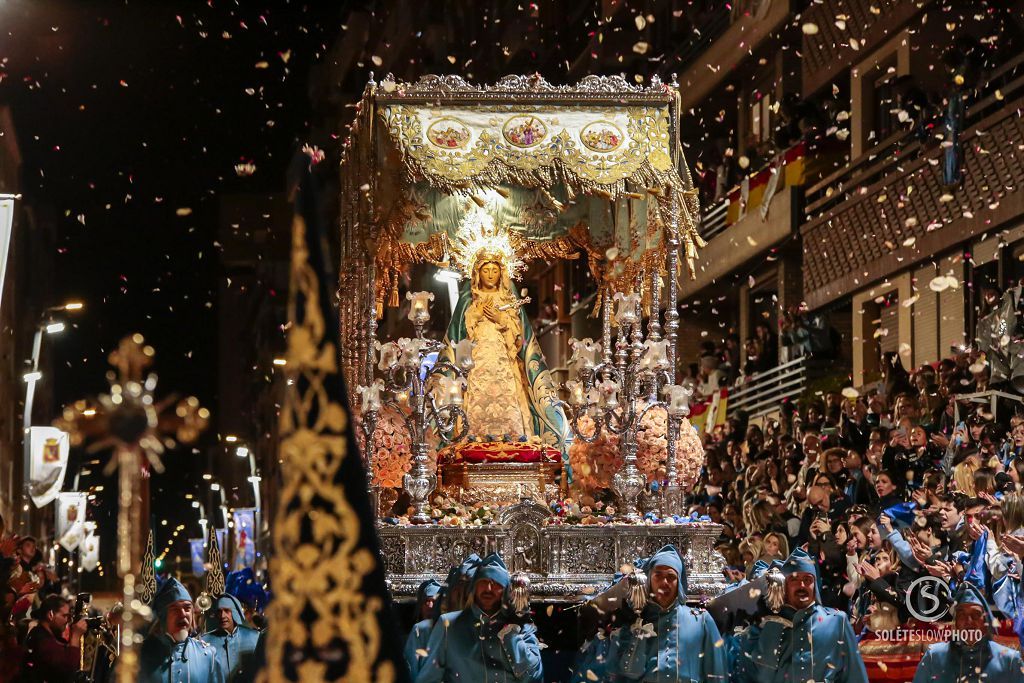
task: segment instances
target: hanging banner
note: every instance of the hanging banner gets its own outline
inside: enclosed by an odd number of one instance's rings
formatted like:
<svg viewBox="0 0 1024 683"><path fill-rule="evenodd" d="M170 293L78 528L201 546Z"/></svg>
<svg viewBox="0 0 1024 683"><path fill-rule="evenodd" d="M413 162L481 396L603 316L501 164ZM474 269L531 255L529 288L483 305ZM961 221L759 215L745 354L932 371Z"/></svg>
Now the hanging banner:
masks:
<svg viewBox="0 0 1024 683"><path fill-rule="evenodd" d="M205 541L202 537L197 539L189 539L191 563L192 567L192 573L196 576L201 576L206 573L205 562Z"/></svg>
<svg viewBox="0 0 1024 683"><path fill-rule="evenodd" d="M69 445L69 434L54 427L29 427L30 458L30 495L36 507L43 507L54 501L63 486L68 459Z"/></svg>
<svg viewBox="0 0 1024 683"><path fill-rule="evenodd" d="M255 518L255 508L237 508L233 512L235 539L233 562L233 571L253 566L255 562L255 545L254 540Z"/></svg>
<svg viewBox="0 0 1024 683"><path fill-rule="evenodd" d="M86 535L80 546L80 565L84 571L92 572L96 569L99 563L99 555L100 539L95 533L95 522L85 522Z"/></svg>
<svg viewBox="0 0 1024 683"><path fill-rule="evenodd" d="M85 520L88 496L87 492L62 492L57 496L55 528L56 536L60 545L70 552L78 547L86 535Z"/></svg>

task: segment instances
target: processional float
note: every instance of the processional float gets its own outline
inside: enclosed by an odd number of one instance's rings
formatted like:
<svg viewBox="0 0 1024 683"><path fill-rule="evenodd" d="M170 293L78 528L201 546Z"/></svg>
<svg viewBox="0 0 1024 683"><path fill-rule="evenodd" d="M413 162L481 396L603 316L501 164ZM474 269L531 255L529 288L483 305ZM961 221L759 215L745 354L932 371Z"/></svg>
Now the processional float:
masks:
<svg viewBox="0 0 1024 683"><path fill-rule="evenodd" d="M443 575L469 553L501 552L514 572L526 572L537 598L566 601L594 591L629 561L674 542L686 560L693 594L716 594L722 589L721 557L714 548L720 526L684 516L683 498L703 465L703 449L687 418L691 387L677 384L678 282L684 270L693 278L698 246L699 202L679 143L678 89L655 78L644 88L617 77L588 77L575 86L555 86L536 76L509 76L490 86L474 86L455 76L425 76L413 84L389 77L366 88L342 159L340 320L342 365L363 437L362 448L390 588L398 599L411 597L423 579ZM526 310L531 299L550 300L552 291L538 291L530 298L517 282L533 262L584 259L593 283L593 339L545 341L549 356L569 378L558 387ZM448 307L440 286L423 283L461 280ZM445 333L430 334L430 322L452 310Z"/></svg>

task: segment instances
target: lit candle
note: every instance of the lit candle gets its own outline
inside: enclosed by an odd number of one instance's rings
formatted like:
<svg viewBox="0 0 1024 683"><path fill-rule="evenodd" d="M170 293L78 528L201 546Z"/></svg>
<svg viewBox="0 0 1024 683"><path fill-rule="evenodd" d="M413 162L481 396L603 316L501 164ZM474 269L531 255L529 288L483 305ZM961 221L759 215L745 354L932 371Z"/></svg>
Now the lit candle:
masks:
<svg viewBox="0 0 1024 683"><path fill-rule="evenodd" d="M435 400L443 407L463 405L463 398L464 381L460 378L452 378L444 376L438 376L432 393L435 396Z"/></svg>
<svg viewBox="0 0 1024 683"><path fill-rule="evenodd" d="M673 415L678 416L686 416L690 413L689 403L693 393L693 388L673 384L665 386L664 392L667 397L668 407L668 412Z"/></svg>
<svg viewBox="0 0 1024 683"><path fill-rule="evenodd" d="M474 343L468 338L464 338L455 345L456 363L463 371L467 372L472 369L474 363L472 358L472 354Z"/></svg>
<svg viewBox="0 0 1024 683"><path fill-rule="evenodd" d="M429 302L434 300L434 293L427 291L420 291L418 292L407 292L406 299L412 302L410 308L408 319L413 322L423 324L429 321Z"/></svg>
<svg viewBox="0 0 1024 683"><path fill-rule="evenodd" d="M361 409L363 413L371 411L378 411L381 406L380 392L383 390L383 381L379 379L367 386L359 386L357 389L361 398Z"/></svg>
<svg viewBox="0 0 1024 683"><path fill-rule="evenodd" d="M574 380L566 382L565 386L569 393L568 402L574 406L581 406L585 404L584 386L582 382Z"/></svg>
<svg viewBox="0 0 1024 683"><path fill-rule="evenodd" d="M620 387L617 382L607 378L597 386L601 394L601 402L604 407L609 408L614 408L618 406L617 393Z"/></svg>
<svg viewBox="0 0 1024 683"><path fill-rule="evenodd" d="M664 370L669 368L667 353L669 340L657 341L648 340L644 342L644 347L648 350L643 359L642 364L645 369Z"/></svg>
<svg viewBox="0 0 1024 683"><path fill-rule="evenodd" d="M568 364L569 369L571 374L578 374L578 372L592 369L596 363L597 355L601 347L589 338L581 340L573 338L569 342L570 346L573 350L573 354Z"/></svg>
<svg viewBox="0 0 1024 683"><path fill-rule="evenodd" d="M380 353L380 360L378 367L381 371L386 371L401 357L401 351L398 342L392 341L382 345Z"/></svg>
<svg viewBox="0 0 1024 683"><path fill-rule="evenodd" d="M637 308L639 301L639 294L635 293L627 295L621 292L616 292L612 300L618 302L618 307L615 314L616 323L620 326L628 326L637 323Z"/></svg>

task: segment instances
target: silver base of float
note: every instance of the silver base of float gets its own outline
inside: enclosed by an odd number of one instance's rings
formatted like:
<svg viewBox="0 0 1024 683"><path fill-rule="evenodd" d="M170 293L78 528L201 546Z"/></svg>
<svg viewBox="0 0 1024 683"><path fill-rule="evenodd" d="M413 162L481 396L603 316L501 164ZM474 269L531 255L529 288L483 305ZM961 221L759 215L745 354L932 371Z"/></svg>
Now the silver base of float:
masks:
<svg viewBox="0 0 1024 683"><path fill-rule="evenodd" d="M579 602L598 593L610 584L616 571L636 558L649 556L666 544L675 544L686 564L689 598L716 597L726 586L723 573L724 559L714 546L722 530L721 525L707 523L640 525L611 524L603 525L544 524L550 516L548 509L532 501L524 501L502 509L494 523L480 526L402 525L378 524L377 528L390 589L395 599L401 602L414 600L420 582L432 578L443 581L452 565L457 565L470 553L482 556L494 552L501 554L512 572L525 571L530 575L532 596L535 600L551 602Z"/></svg>

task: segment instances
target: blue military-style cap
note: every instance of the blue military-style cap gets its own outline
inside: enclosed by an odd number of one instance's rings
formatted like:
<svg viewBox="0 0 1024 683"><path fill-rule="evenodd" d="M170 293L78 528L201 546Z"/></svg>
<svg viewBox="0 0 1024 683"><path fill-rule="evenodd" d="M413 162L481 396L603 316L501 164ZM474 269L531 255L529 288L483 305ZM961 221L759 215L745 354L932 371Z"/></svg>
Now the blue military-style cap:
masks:
<svg viewBox="0 0 1024 683"><path fill-rule="evenodd" d="M680 599L684 600L688 591L686 571L682 558L678 551L674 545L669 544L664 546L650 557L645 566L645 570L648 575L657 567L661 566L673 569L676 573L678 577L678 590Z"/></svg>
<svg viewBox="0 0 1024 683"><path fill-rule="evenodd" d="M492 553L482 560L473 577L474 582L485 579L491 580L505 588L510 583L510 574L504 562L498 554Z"/></svg>
<svg viewBox="0 0 1024 683"><path fill-rule="evenodd" d="M796 573L808 573L814 576L816 581L818 577L817 567L815 562L808 553L801 548L796 548L782 565L781 570L782 574L787 577Z"/></svg>
<svg viewBox="0 0 1024 683"><path fill-rule="evenodd" d="M986 614L988 622L991 624L994 618L990 606L981 589L972 583L966 580L961 582L954 596L954 602L956 606L967 604L975 604L981 606Z"/></svg>
<svg viewBox="0 0 1024 683"><path fill-rule="evenodd" d="M180 601L187 601L191 602L192 598L185 586L179 582L176 578L171 577L163 584L158 592L153 599L153 609L160 619L164 619L168 608L174 603Z"/></svg>

